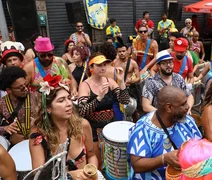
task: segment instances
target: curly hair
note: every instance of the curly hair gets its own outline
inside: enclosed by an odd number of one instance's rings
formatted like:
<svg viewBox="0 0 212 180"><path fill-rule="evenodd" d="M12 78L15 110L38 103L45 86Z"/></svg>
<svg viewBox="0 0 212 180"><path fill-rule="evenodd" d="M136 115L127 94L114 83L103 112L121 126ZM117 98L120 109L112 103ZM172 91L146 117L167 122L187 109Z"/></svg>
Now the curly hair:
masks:
<svg viewBox="0 0 212 180"><path fill-rule="evenodd" d="M110 43L110 42L106 42L100 46L99 51L101 53L108 59L112 60L113 61L116 57L117 54L113 44Z"/></svg>
<svg viewBox="0 0 212 180"><path fill-rule="evenodd" d="M1 90L5 91L6 89L11 87L11 86L17 79L22 78L26 78L26 73L22 68L15 66L10 66L12 67L8 67L4 68L0 75L0 90Z"/></svg>
<svg viewBox="0 0 212 180"><path fill-rule="evenodd" d="M76 51L80 53L81 58L83 62L85 62L89 55L89 51L87 47L81 46L76 46L72 48L71 52L71 56L73 56L74 51Z"/></svg>
<svg viewBox="0 0 212 180"><path fill-rule="evenodd" d="M52 120L51 116L52 115L48 114L49 121L50 119L50 123L49 127L47 127L44 125L45 123L43 106L42 105L42 100L41 96L42 95L38 96L38 105L36 109L37 117L35 121L34 126L43 136L47 138L48 141L47 141L50 148L51 152L55 152L59 144L59 133L57 128ZM82 128L82 118L77 114L76 110L73 105L72 110L72 114L68 122L68 129L67 133L69 138L73 137L78 140L80 140L82 136L83 133ZM58 92L62 89L65 89L61 87L58 87L53 90L50 93L46 98L46 106L47 108L51 106L52 102L56 97Z"/></svg>

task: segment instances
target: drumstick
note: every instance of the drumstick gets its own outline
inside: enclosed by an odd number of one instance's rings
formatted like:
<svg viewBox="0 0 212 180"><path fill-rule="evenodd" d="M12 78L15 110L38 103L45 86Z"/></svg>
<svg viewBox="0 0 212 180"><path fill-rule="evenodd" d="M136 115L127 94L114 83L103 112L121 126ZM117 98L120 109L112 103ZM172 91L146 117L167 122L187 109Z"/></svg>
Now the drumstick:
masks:
<svg viewBox="0 0 212 180"><path fill-rule="evenodd" d="M138 53L146 54L150 56L153 56L153 53L148 53L150 52L146 53L144 52L146 51L137 50L139 51L135 50L133 51L137 54Z"/></svg>

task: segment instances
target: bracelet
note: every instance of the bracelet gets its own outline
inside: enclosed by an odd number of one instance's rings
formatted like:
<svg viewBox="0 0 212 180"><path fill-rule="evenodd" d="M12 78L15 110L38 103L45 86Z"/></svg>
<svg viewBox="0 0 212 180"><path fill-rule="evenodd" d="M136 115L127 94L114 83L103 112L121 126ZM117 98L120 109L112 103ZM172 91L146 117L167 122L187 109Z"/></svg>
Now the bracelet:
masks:
<svg viewBox="0 0 212 180"><path fill-rule="evenodd" d="M162 164L165 165L164 158L164 154L162 154Z"/></svg>

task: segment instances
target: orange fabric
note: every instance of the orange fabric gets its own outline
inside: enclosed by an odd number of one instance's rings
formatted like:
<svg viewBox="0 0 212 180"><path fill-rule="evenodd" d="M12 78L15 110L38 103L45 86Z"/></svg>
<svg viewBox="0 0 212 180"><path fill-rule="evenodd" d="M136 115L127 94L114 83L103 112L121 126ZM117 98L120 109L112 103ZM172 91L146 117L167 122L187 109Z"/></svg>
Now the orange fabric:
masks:
<svg viewBox="0 0 212 180"><path fill-rule="evenodd" d="M137 53L137 57L133 57L134 60L136 60L140 68L141 65L144 54L144 53L146 49L147 42L145 43L144 44L141 40L137 39L133 44L133 49L137 51L143 51L143 53ZM152 54L152 56L148 55L147 56L146 61L146 65L153 59L154 55L154 49L152 43L153 45L152 40L150 46L150 47L148 51L148 53Z"/></svg>

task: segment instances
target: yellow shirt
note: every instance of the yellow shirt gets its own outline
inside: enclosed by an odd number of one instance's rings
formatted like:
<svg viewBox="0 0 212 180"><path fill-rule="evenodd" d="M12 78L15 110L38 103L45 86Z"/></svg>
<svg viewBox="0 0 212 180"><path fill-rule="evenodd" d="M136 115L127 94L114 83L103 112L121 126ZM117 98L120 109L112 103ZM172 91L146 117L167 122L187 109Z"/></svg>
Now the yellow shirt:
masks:
<svg viewBox="0 0 212 180"><path fill-rule="evenodd" d="M116 33L121 33L120 28L117 26L114 27L110 26L108 27L107 27L106 31L106 35L112 35L114 37L118 34ZM117 40L116 39L116 41L117 41Z"/></svg>
<svg viewBox="0 0 212 180"><path fill-rule="evenodd" d="M168 18L165 22L162 20L158 22L158 25L157 30L161 30L160 29L169 27L170 28L175 28L175 25L173 21L169 19ZM166 37L168 37L168 34L166 33L163 35Z"/></svg>

